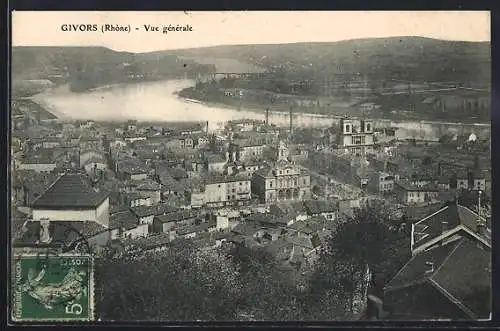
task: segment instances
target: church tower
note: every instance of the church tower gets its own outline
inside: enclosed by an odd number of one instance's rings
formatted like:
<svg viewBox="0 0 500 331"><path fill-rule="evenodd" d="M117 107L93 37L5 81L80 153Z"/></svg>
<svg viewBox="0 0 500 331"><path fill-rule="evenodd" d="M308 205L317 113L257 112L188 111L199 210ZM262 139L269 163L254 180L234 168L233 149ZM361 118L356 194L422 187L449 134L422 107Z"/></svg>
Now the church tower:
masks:
<svg viewBox="0 0 500 331"><path fill-rule="evenodd" d="M282 141L280 141L278 147L278 161L287 161L289 156L289 150L285 143Z"/></svg>

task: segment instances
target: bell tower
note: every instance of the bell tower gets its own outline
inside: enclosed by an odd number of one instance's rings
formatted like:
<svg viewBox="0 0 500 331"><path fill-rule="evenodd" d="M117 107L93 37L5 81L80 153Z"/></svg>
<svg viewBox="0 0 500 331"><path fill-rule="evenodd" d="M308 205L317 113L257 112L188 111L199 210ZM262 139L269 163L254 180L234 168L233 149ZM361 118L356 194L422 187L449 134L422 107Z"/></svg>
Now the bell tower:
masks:
<svg viewBox="0 0 500 331"><path fill-rule="evenodd" d="M341 125L343 133L344 134L351 134L353 133L352 120L347 118L345 118L341 120Z"/></svg>
<svg viewBox="0 0 500 331"><path fill-rule="evenodd" d="M282 141L280 141L278 147L278 161L283 160L283 161L287 161L289 156L289 150L285 143Z"/></svg>

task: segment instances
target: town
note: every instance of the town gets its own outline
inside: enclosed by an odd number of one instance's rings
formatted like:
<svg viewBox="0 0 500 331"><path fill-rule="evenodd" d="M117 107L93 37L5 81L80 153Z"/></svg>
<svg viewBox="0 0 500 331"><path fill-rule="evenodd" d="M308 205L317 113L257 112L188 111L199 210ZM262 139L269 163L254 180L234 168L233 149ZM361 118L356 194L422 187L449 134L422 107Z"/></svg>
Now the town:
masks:
<svg viewBox="0 0 500 331"><path fill-rule="evenodd" d="M209 129L209 122L138 122L60 121L35 103L21 99L13 104L11 189L13 253L42 252L48 247L60 252L89 249L96 256L112 250L114 258L140 259L147 255L163 254L180 242L189 241L204 252L232 246L264 251L275 259L280 270L298 275L294 280L298 287L313 271L332 233L353 221L359 211L378 204L391 211L392 218L384 221L402 237L400 249L409 255L398 272L379 284L370 278L367 291L361 298L360 318L403 318L420 314L430 318L488 318L491 308L485 294L489 295L491 276L481 271L490 269L491 237L491 188L490 137L472 131L465 134L448 133L433 140L399 137L397 127L379 127L368 117L344 117L325 128L295 127L291 112L289 126L281 127L269 123L269 110L258 120L234 120L215 130ZM429 292L443 308L429 311L427 298L408 299L408 293ZM474 266L467 273L459 266L464 263ZM477 302L476 294L485 302Z"/></svg>

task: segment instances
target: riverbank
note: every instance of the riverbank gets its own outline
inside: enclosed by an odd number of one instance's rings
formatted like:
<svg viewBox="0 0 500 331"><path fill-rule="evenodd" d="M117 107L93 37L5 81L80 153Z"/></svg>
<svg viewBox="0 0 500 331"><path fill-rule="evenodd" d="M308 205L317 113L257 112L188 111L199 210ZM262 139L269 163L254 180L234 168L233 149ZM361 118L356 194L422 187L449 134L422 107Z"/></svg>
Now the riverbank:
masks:
<svg viewBox="0 0 500 331"><path fill-rule="evenodd" d="M341 110L332 108L332 114L312 113L296 108L292 109L294 115L299 114L320 119L331 119L334 121L338 121L346 116L346 114L355 119L365 118L366 119L381 121L389 123L396 122L411 121L423 124L436 125L434 124L452 125L481 126L490 127L492 123L471 120L470 122L459 121L427 120L414 116L406 116L392 113L375 116L373 112L369 114L353 114L353 109L349 108L345 108ZM188 87L174 93L179 99L186 101L191 100L211 108L220 108L234 110L238 110L265 114L268 107L270 114L275 113L289 116L289 108L284 106L268 105L258 105L246 102L236 105L213 101L201 100L190 94L185 93L193 87Z"/></svg>

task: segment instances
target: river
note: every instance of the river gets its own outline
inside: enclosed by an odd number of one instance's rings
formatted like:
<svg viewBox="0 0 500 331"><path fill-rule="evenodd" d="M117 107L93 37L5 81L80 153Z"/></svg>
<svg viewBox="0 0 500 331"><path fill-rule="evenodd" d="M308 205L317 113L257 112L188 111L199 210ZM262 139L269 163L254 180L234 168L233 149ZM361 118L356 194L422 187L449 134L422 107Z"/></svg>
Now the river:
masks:
<svg viewBox="0 0 500 331"><path fill-rule="evenodd" d="M256 111L240 110L191 102L178 97L175 92L193 85L194 81L184 80L171 80L130 84L116 85L99 88L85 93L73 93L65 86L36 95L33 99L42 104L62 120L92 119L98 121L122 121L127 120L150 121L182 122L187 121L209 121L209 129L215 129L226 121L245 118L264 120L264 111ZM398 127L397 137L404 138L435 139L446 133L460 133L467 134L474 133L480 137L490 136L491 126L488 124L471 124L405 120L401 121L382 119L374 119L374 127ZM293 115L293 122L296 127L326 127L338 122L339 118L332 118L327 116L303 113L298 113ZM269 123L281 126L289 126L289 117L288 113L270 112L269 117Z"/></svg>

